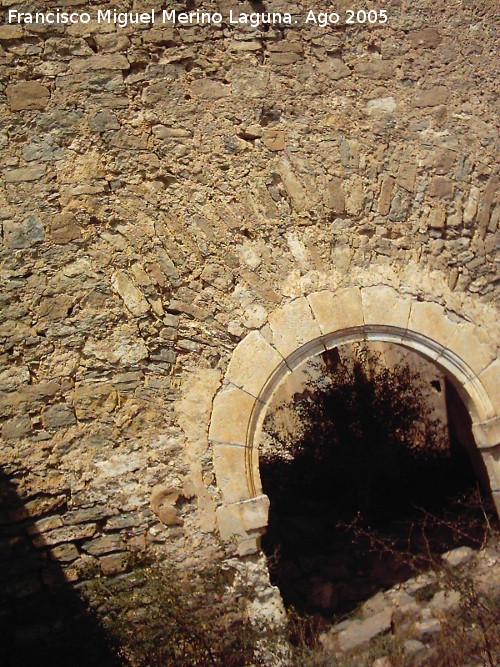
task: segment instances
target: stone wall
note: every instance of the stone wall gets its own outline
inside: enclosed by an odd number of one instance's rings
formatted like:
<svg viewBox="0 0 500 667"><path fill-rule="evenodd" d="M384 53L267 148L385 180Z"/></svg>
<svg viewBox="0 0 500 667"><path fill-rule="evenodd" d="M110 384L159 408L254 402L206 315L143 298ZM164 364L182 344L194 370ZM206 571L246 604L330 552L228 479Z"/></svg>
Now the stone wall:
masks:
<svg viewBox="0 0 500 667"><path fill-rule="evenodd" d="M130 552L141 551L190 566L225 556L214 514L221 501L207 436L212 404L235 346L250 332L265 327L271 313L294 298L317 290L382 284L445 308L450 320L492 333L496 321L494 252L498 245L495 156L495 1L364 1L363 8L386 8L388 24L320 27L304 23L305 9L298 3L266 2L268 10L292 12L298 23L280 26L115 26L94 21L70 26L0 24L1 261L0 370L1 467L18 497L2 510L2 539L31 541L41 558L34 586L46 586L51 562L55 562L70 582L78 582L94 567L111 576L126 570ZM205 1L204 10L255 12L255 3ZM95 12L106 3L61 0L62 9ZM135 11L155 6L119 1L114 8ZM21 576L12 596L25 595ZM20 5L1 0L3 13ZM47 11L45 2L30 8Z"/></svg>

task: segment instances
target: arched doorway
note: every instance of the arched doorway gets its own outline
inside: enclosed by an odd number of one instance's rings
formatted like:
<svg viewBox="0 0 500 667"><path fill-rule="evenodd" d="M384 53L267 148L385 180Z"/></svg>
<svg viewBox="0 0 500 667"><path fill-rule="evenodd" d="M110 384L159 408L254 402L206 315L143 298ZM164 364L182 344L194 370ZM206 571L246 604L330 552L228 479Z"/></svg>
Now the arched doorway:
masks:
<svg viewBox="0 0 500 667"><path fill-rule="evenodd" d="M258 444L265 414L275 391L286 377L308 359L325 351L349 343L372 341L388 342L412 349L436 364L452 383L471 416L475 445L479 450L486 469L491 492L500 513L500 422L498 418L497 359L493 333L480 326L447 313L444 307L435 302L419 300L409 295L402 295L387 285L378 285L362 288L354 287L333 292L325 290L295 299L272 313L266 326L249 334L235 349L226 373L223 385L214 399L209 435L213 447L215 472L224 503L217 511L218 525L223 539L233 542L238 553L242 555L258 551L258 538L266 527L269 501L262 491L258 466Z"/></svg>

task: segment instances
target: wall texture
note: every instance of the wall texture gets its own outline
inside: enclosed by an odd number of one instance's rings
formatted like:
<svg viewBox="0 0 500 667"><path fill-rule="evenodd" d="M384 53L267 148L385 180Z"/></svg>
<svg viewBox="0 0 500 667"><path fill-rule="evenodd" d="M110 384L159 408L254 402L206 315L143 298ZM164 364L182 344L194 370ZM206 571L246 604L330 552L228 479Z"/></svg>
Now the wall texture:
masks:
<svg viewBox="0 0 500 667"><path fill-rule="evenodd" d="M237 344L257 330L269 345L281 313L312 293L382 285L414 303L431 304L422 324L431 338L434 306L479 355L484 390L495 405L497 275L494 263L498 240L495 104L498 16L494 0L394 0L358 3L354 9L386 9L388 24L320 27L302 22L308 9L323 9L313 0L310 4L269 2L265 9L292 12L299 22L289 26L114 26L109 24L43 25L0 25L0 177L1 257L0 372L1 467L16 495L1 511L3 539L30 541L41 557L31 586L50 585L50 568L55 562L70 582L79 582L91 566L111 575L125 571L130 553L139 550L190 566L233 554L221 539L215 512L229 503L216 479L208 432L214 400ZM203 3L204 10L260 12L264 5L223 0ZM60 8L94 13L106 3L61 0ZM30 593L21 572L8 600ZM113 9L151 9L155 4L117 2ZM263 559L257 554L247 558L257 572ZM2 11L21 6L1 0ZM230 422L239 423L238 412L227 412ZM260 593L267 596L264 571ZM343 1L336 4L343 11L352 5Z"/></svg>

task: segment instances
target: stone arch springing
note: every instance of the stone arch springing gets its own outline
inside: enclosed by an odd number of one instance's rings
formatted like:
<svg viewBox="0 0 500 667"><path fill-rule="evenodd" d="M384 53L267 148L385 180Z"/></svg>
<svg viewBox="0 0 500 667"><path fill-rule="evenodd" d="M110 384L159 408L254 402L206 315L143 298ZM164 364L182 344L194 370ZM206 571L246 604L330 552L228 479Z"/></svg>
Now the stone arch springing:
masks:
<svg viewBox="0 0 500 667"><path fill-rule="evenodd" d="M226 373L224 383L214 400L209 433L214 452L214 463L218 486L223 494L223 505L217 509L218 525L223 538L234 542L240 555L258 550L258 538L267 525L269 501L262 491L258 466L258 445L263 422L274 393L286 377L308 359L343 344L366 341L380 341L394 343L414 350L435 363L454 384L471 416L475 441L485 465L491 490L497 509L500 514L500 429L496 347L493 336L483 327L449 315L441 304L400 294L390 287L380 285L364 288L348 288L333 292L325 290L294 299L270 315L268 325L247 335L235 349Z"/></svg>

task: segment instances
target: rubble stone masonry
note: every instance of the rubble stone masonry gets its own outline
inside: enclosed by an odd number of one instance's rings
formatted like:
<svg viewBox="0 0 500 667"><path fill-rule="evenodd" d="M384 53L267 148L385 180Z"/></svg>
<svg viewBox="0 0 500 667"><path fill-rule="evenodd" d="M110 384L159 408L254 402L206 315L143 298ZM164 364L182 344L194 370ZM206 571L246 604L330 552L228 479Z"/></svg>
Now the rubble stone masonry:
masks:
<svg viewBox="0 0 500 667"><path fill-rule="evenodd" d="M334 317L326 297L363 287L363 312L372 312L375 324L406 327L414 316L423 335L457 341L450 349L478 376L490 403L482 418L493 430L498 387L496 353L498 284L494 257L499 245L496 154L498 106L498 9L495 0L339 0L332 9L317 1L252 3L224 0L190 4L224 18L220 24L97 21L97 11L162 13L154 2L60 0L59 11L91 14L91 21L69 23L8 21L8 10L26 11L12 0L0 0L4 22L0 24L0 216L1 231L0 382L1 473L15 492L0 510L2 541L24 541L40 555L38 571L8 575L10 587L1 592L4 606L38 586L50 586L54 563L74 585L97 569L110 576L126 571L131 553L140 552L189 567L234 556L231 502L242 497L230 472L240 465L237 443L245 444L244 425L230 393L235 391L246 415L268 375L245 390L226 387L235 374L250 386L264 360L271 370L302 345L337 328L357 326L356 302L348 299L339 321L323 330L323 322ZM293 21L268 23L230 22L229 14L263 12L290 13ZM208 435L215 395L230 441L212 446ZM345 23L348 10L386 11L387 21ZM259 573L260 593L266 596L262 557L240 544L240 555ZM233 351L249 334L255 347L227 373ZM338 11L340 22L323 26L305 18L312 12ZM490 455L492 491L500 490L498 447ZM380 300L374 285L398 294L394 301ZM30 12L54 10L54 3L33 2ZM245 514L248 531L263 524ZM167 9L185 13L186 5L169 3ZM491 448L493 435L477 445Z"/></svg>

